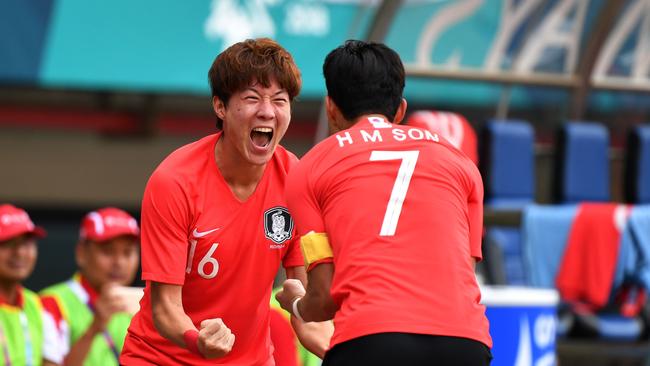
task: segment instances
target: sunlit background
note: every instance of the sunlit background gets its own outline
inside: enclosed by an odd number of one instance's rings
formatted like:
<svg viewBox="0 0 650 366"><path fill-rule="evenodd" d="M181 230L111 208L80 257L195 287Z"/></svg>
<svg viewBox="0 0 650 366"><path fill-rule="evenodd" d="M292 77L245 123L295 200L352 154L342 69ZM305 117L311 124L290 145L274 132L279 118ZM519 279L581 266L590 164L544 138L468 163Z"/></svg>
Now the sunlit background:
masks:
<svg viewBox="0 0 650 366"><path fill-rule="evenodd" d="M69 277L74 269L73 250L81 217L90 210L107 205L122 207L137 216L145 182L158 163L174 149L215 131L206 73L215 55L236 41L257 37L273 37L293 54L303 76L303 90L294 105L292 123L282 145L300 156L327 134L321 109L325 91L321 68L325 54L349 38L383 41L400 53L408 74L405 96L412 111L451 111L465 116L477 136L479 165L486 184L486 225L490 229L506 226L510 235L487 230L486 240L496 241L500 255L522 255L517 237L513 248L502 243L522 227L527 206L536 203L550 206L587 201L650 203L650 164L648 138L631 137L635 131L648 131L650 120L650 0L319 0L123 0L101 1L75 0L3 0L0 6L0 200L26 208L36 223L46 227L50 235L41 241L39 265L25 286L35 290ZM564 144L572 137L566 126L592 126L601 137L602 149L588 144L576 148L588 157L585 163L577 162L577 168L594 165L604 173L564 189L572 147ZM513 273L508 257L494 275L494 266L479 275L485 282L535 286L525 263ZM608 365L641 364L650 353L645 322L624 356L607 359ZM523 126L524 139L499 140L501 126ZM607 341L603 345L559 351L587 354L621 344ZM529 162L507 160L520 151L530 152ZM497 152L495 146L513 147L511 151Z"/></svg>

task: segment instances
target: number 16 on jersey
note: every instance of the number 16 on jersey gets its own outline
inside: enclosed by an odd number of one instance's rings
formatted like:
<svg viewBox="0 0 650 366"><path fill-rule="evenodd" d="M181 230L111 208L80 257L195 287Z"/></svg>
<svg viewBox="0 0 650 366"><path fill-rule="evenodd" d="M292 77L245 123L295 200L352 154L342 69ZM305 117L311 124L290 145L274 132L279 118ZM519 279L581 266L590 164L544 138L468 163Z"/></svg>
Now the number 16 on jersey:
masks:
<svg viewBox="0 0 650 366"><path fill-rule="evenodd" d="M215 278L217 274L219 269L219 265L218 261L214 258L212 256L220 243L213 243L209 250L203 257L199 263L197 267L198 273L202 278L206 279L210 279ZM190 251L188 257L186 271L187 274L191 273L192 267L193 258L195 254L196 248L198 241L195 239L190 239ZM211 268L210 272L206 273L206 265L211 264Z"/></svg>

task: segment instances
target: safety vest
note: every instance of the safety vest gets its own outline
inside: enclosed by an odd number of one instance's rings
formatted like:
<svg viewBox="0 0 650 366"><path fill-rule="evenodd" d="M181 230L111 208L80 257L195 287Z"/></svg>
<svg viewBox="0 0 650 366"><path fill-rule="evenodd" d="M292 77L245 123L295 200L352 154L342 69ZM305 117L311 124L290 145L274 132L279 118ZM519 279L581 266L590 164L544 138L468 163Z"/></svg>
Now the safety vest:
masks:
<svg viewBox="0 0 650 366"><path fill-rule="evenodd" d="M80 275L76 274L72 279L66 282L54 285L45 289L40 293L44 296L52 296L57 302L63 318L68 325L70 332L70 348L87 330L95 317L89 295L82 285L80 279ZM116 313L111 318L104 332L97 334L94 338L90 349L84 363L85 366L91 366L100 365L105 366L118 365L119 354L122 350L128 327L132 316L125 313Z"/></svg>
<svg viewBox="0 0 650 366"><path fill-rule="evenodd" d="M21 307L14 306L6 304L0 304L0 365L5 366L18 366L16 365L34 366L42 364L43 333L42 306L40 300L37 295L33 292L24 288L20 288L23 303Z"/></svg>

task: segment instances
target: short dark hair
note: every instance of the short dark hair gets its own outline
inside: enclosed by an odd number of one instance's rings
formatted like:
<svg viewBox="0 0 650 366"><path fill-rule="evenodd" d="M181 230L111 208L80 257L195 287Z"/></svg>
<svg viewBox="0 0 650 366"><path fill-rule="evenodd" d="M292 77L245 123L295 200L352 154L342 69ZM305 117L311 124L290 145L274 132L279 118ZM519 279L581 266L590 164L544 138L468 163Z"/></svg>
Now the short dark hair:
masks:
<svg viewBox="0 0 650 366"><path fill-rule="evenodd" d="M328 95L340 110L343 116L348 120L353 120L365 114L382 114L392 121L401 102L405 81L405 73L403 64L399 56L396 52L385 45L380 43L355 40L347 40L345 44L335 49L328 54L323 65L323 71L326 83Z"/></svg>
<svg viewBox="0 0 650 366"><path fill-rule="evenodd" d="M234 44L218 55L213 62L208 73L209 84L211 89L212 97L217 97L226 104L233 94L249 86L256 81L265 87L269 87L272 79L276 80L280 87L286 90L291 101L299 94L301 87L301 75L290 53L276 42L268 38L260 38L256 39L249 39ZM223 121L217 116L217 128L221 129Z"/></svg>

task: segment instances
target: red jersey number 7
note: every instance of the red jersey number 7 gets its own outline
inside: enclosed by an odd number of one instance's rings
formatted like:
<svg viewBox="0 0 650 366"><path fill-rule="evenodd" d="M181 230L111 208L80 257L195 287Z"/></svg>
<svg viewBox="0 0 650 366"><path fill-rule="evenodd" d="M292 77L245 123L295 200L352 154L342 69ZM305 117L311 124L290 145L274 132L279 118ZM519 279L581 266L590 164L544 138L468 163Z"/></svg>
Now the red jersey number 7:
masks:
<svg viewBox="0 0 650 366"><path fill-rule="evenodd" d="M402 209L402 208L417 161L419 155L419 151L372 151L370 157L370 161L402 160L397 175L387 206L380 232L380 236L394 236Z"/></svg>

